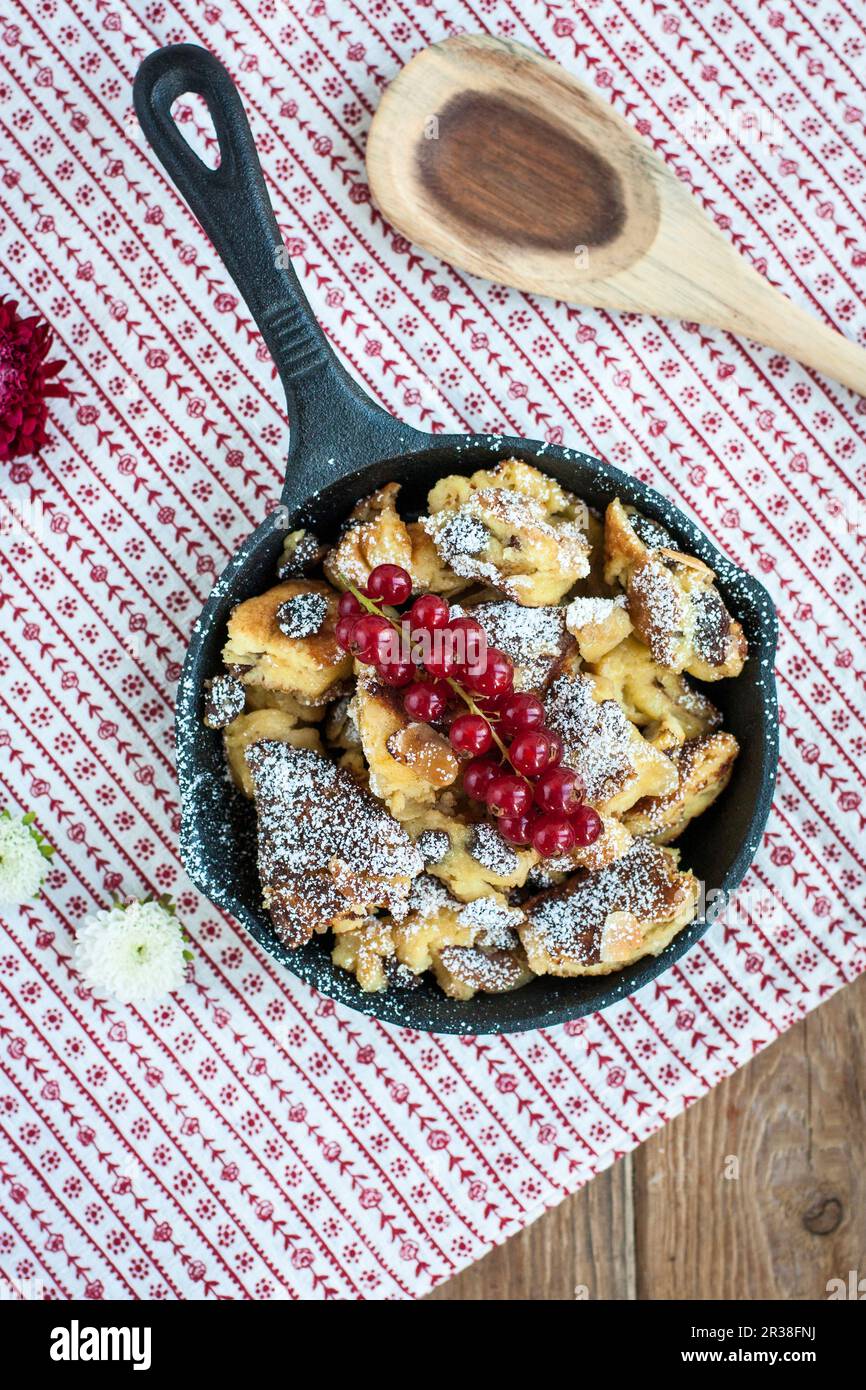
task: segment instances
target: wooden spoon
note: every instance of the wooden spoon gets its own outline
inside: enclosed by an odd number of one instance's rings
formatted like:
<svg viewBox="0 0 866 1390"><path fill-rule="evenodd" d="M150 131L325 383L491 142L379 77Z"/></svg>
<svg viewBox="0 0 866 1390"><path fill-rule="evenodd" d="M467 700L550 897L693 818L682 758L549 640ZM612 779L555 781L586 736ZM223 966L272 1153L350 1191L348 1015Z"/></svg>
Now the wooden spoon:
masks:
<svg viewBox="0 0 866 1390"><path fill-rule="evenodd" d="M788 300L747 264L698 208L685 186L614 111L556 64L518 44L486 36L459 36L428 47L410 61L384 93L370 130L365 158L374 199L388 220L409 238L450 263L482 277L566 301L694 321L736 332L784 353L866 395L866 352Z"/></svg>

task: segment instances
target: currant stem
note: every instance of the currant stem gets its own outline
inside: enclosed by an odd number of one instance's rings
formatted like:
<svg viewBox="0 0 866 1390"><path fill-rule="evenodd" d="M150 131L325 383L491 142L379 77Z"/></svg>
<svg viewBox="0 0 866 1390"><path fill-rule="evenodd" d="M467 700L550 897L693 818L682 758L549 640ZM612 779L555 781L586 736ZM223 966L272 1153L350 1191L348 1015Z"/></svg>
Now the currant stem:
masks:
<svg viewBox="0 0 866 1390"><path fill-rule="evenodd" d="M358 600L368 613L385 618L396 632L402 632L402 624L390 616L376 601L371 599L341 573L340 578L345 587Z"/></svg>

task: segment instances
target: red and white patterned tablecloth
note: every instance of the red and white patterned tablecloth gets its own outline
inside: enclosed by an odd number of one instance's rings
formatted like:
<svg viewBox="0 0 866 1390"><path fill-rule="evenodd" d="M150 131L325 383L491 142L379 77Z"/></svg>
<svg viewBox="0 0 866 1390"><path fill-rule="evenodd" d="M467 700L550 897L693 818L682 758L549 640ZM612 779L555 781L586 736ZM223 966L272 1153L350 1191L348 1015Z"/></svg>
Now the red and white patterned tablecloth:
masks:
<svg viewBox="0 0 866 1390"><path fill-rule="evenodd" d="M0 948L0 1272L68 1298L411 1298L446 1279L632 1148L864 968L863 887L864 647L864 401L771 352L699 327L571 308L464 277L395 236L370 205L363 164L363 139L382 87L421 46L461 30L501 33L544 51L592 86L652 144L745 257L803 306L865 341L864 17L853 0L599 0L581 7L538 0L220 0L2 0L0 15L1 288L54 323L74 398L53 403L52 440L41 457L3 468L1 805L32 810L59 851L43 898L5 917ZM415 424L580 441L674 497L737 562L758 572L778 603L782 755L776 805L749 881L747 906L638 996L576 1025L509 1038L439 1038L393 1029L333 1005L272 964L239 928L192 891L178 862L171 705L189 628L225 559L276 499L287 438L280 389L255 329L203 234L155 164L133 117L130 86L139 61L156 46L181 39L212 47L239 80L287 242L313 305L355 375L386 405ZM194 943L189 983L163 1006L136 1012L82 988L69 963L75 925L113 893L173 892Z"/></svg>

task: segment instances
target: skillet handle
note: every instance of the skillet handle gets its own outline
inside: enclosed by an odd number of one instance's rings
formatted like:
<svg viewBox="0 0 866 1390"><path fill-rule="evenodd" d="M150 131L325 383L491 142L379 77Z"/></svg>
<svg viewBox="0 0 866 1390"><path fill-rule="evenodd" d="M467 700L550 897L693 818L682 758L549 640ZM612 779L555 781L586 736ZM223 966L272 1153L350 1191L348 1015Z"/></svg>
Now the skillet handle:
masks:
<svg viewBox="0 0 866 1390"><path fill-rule="evenodd" d="M195 45L179 44L159 49L144 60L134 79L134 104L143 132L168 174L213 243L247 305L277 366L285 390L291 435L286 491L301 492L305 482L320 482L321 467L328 463L330 478L363 462L389 456L406 447L407 437L416 433L375 404L342 369L314 316L291 266L278 228L241 98L227 70L213 54ZM189 146L171 114L172 103L189 91L200 94L207 104L221 148L219 169L210 169ZM306 477L293 477L293 461ZM353 448L365 451L353 457Z"/></svg>

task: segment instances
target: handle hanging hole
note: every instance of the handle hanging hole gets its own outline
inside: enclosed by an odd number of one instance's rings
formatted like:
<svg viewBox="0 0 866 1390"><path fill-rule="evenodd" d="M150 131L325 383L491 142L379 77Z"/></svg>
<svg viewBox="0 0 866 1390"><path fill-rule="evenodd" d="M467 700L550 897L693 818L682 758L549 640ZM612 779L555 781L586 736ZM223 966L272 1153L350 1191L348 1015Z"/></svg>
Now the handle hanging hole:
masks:
<svg viewBox="0 0 866 1390"><path fill-rule="evenodd" d="M185 141L206 167L211 170L219 168L221 161L221 150L214 122L207 101L197 92L186 92L175 99L170 109L171 116Z"/></svg>

